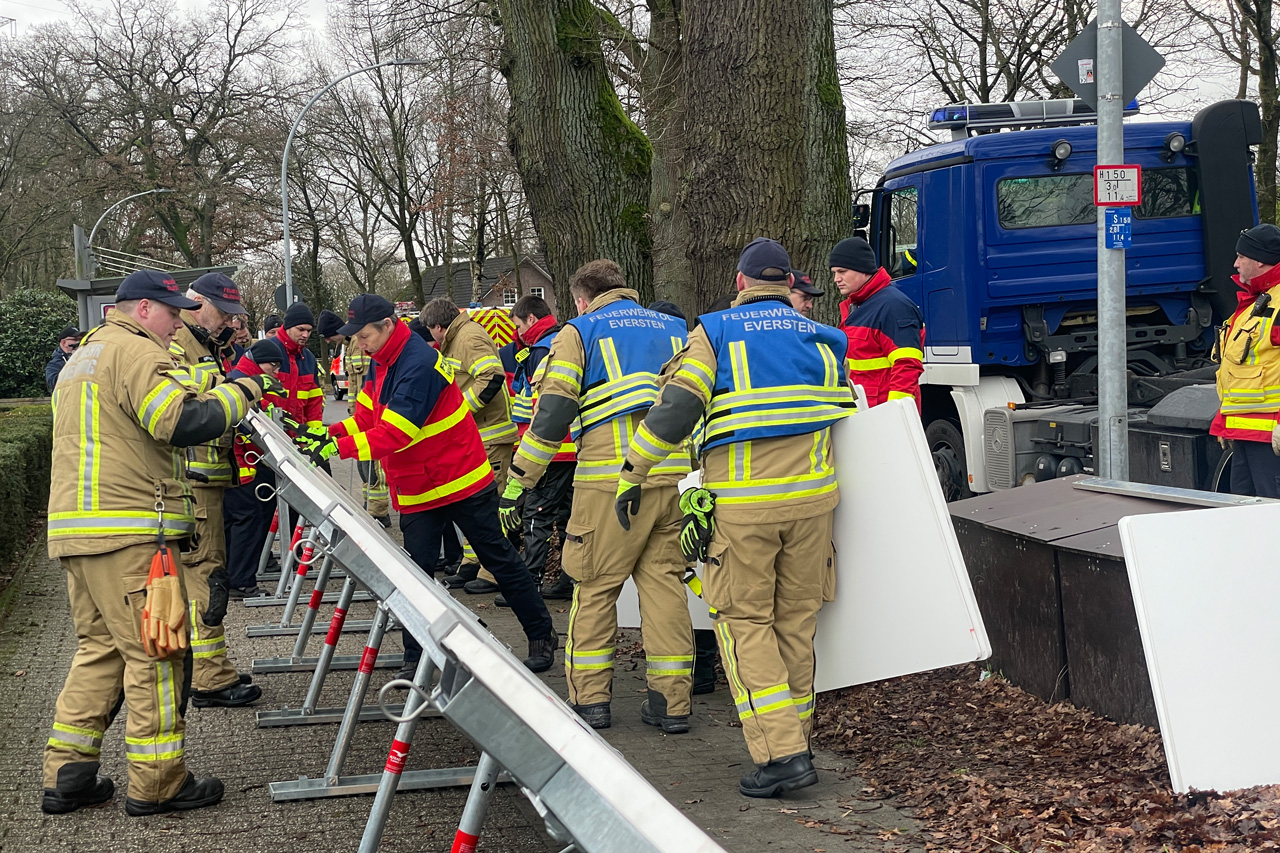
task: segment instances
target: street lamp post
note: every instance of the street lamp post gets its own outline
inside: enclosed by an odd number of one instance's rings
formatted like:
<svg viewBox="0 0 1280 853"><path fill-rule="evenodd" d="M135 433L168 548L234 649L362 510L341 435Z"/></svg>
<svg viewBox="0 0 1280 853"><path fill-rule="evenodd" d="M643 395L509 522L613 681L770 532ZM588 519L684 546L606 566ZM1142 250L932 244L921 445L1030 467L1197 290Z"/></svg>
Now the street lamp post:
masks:
<svg viewBox="0 0 1280 853"><path fill-rule="evenodd" d="M108 215L117 208L129 201L152 194L168 193L175 192L175 189L161 188L140 192L126 197L113 204L105 210L92 227L88 237L87 244L90 254L92 254L94 237L98 228ZM88 271L87 278L93 278L93 271ZM96 269L96 258L93 263Z"/></svg>
<svg viewBox="0 0 1280 853"><path fill-rule="evenodd" d="M287 137L283 153L281 173L281 184L285 294L286 307L294 302L291 263L291 248L289 224L289 201L287 179L287 173L291 143L307 111L325 94L339 83L356 75L389 66L404 66L429 64L427 60L393 59L354 70L335 79L318 91L307 103L298 115Z"/></svg>

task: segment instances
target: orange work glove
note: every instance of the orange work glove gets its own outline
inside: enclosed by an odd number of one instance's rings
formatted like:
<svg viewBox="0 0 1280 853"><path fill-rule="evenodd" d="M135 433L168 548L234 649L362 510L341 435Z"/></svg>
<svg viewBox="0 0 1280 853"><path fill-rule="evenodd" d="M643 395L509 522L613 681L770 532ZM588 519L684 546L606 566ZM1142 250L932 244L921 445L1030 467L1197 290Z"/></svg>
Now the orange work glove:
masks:
<svg viewBox="0 0 1280 853"><path fill-rule="evenodd" d="M142 614L141 637L145 652L151 657L164 658L188 646L185 622L186 605L177 571L167 546L162 546L153 559L146 589L146 599Z"/></svg>

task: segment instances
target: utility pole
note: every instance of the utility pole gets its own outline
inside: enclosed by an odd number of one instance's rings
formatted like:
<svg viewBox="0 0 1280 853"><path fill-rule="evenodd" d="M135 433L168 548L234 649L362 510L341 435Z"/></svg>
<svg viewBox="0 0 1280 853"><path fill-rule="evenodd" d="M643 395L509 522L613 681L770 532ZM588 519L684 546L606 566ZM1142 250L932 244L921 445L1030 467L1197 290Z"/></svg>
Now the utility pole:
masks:
<svg viewBox="0 0 1280 853"><path fill-rule="evenodd" d="M1098 206L1098 329L1099 445L1095 460L1095 473L1104 478L1127 480L1129 475L1127 432L1127 357L1125 249L1105 247L1106 207ZM1124 102L1122 92L1123 72L1121 0L1099 0L1097 25L1097 164L1101 166L1124 164L1123 118Z"/></svg>

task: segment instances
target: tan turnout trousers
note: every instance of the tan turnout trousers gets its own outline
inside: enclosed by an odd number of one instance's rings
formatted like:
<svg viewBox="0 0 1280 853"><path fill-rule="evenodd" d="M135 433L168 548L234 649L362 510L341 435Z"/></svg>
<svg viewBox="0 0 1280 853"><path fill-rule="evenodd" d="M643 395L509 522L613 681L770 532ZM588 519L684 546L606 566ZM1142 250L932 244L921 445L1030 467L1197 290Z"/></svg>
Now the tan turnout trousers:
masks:
<svg viewBox="0 0 1280 853"><path fill-rule="evenodd" d="M57 788L59 768L74 762L98 764L102 739L125 697L128 709L125 738L129 770L128 797L143 802L159 802L174 797L188 777L184 759L184 652L159 661L145 656L140 637L146 583L156 544L131 545L102 555L61 557L67 576L71 613L79 644L57 703L52 731L43 756L44 787ZM175 551L180 577L185 574Z"/></svg>
<svg viewBox="0 0 1280 853"><path fill-rule="evenodd" d="M833 599L835 578L832 538L833 514L828 511L818 516L777 523L745 524L717 521L702 579L705 602L714 609L715 629L730 687L752 759L761 765L808 751L814 705L814 641L817 614L824 600Z"/></svg>
<svg viewBox="0 0 1280 853"><path fill-rule="evenodd" d="M389 495L389 490L381 462L374 460L357 462L357 472L361 480L362 497L369 515L376 517L388 517L390 512Z"/></svg>
<svg viewBox="0 0 1280 853"><path fill-rule="evenodd" d="M190 642L193 658L192 689L202 691L217 691L239 682L238 672L228 660L225 631L220 618L218 626L209 625L203 620L210 606L210 576L219 570L223 571L222 584L230 582L225 576L227 560L223 507L224 489L195 486L193 490L196 501L196 548L184 555L185 579L190 602L188 620L191 629ZM225 599L222 608L225 616Z"/></svg>
<svg viewBox="0 0 1280 853"><path fill-rule="evenodd" d="M576 705L608 703L611 697L617 627L616 599L628 577L634 577L639 596L648 687L666 697L668 715L681 716L691 713L693 638L683 577L685 568L678 540L682 521L676 486L645 487L638 513L630 519L631 531L624 531L618 522L611 492L587 488L575 489L562 562L564 571L579 581L574 590L565 654L569 701Z"/></svg>

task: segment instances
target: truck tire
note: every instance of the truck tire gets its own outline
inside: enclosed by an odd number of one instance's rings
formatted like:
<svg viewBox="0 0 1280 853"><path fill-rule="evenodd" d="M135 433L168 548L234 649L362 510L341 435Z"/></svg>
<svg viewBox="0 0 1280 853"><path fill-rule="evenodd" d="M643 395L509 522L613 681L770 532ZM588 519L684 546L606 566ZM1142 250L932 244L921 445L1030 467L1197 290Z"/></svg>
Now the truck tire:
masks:
<svg viewBox="0 0 1280 853"><path fill-rule="evenodd" d="M963 437L959 426L954 420L942 418L930 422L925 429L925 434L938 477L944 498L948 503L973 496L969 486L968 476Z"/></svg>

